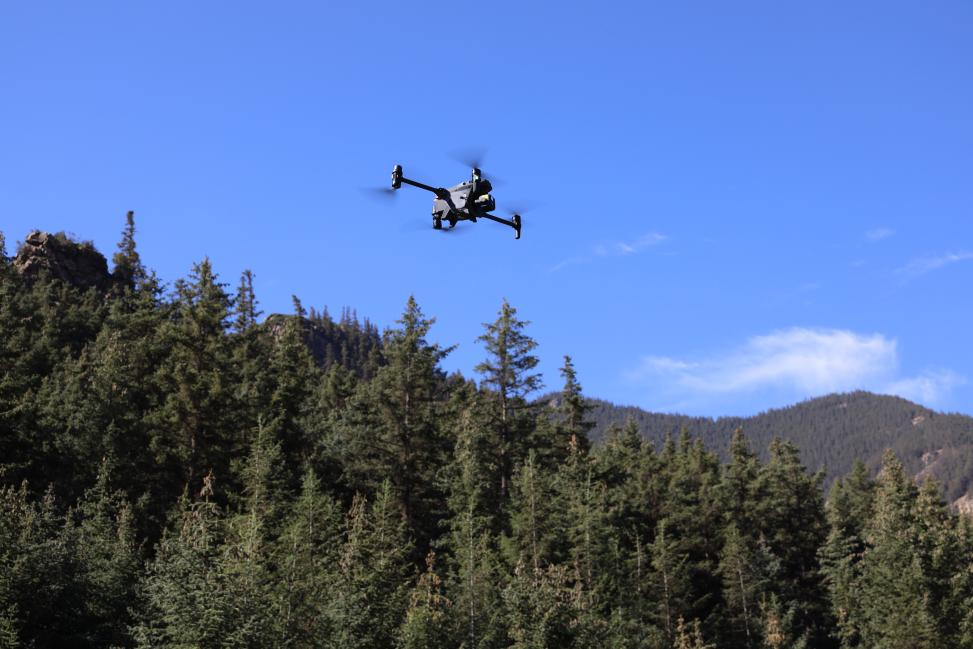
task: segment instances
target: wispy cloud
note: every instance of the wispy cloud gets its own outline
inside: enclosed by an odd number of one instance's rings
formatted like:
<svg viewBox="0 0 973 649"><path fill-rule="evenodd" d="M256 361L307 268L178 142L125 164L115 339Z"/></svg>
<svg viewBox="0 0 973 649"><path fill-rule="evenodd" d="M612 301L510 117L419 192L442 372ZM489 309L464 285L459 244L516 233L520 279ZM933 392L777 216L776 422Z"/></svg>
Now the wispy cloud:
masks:
<svg viewBox="0 0 973 649"><path fill-rule="evenodd" d="M666 240L666 236L655 232L651 232L642 236L635 240L627 242L616 242L608 246L602 245L595 247L595 254L601 256L609 255L620 256L625 256L637 253L651 247L659 244Z"/></svg>
<svg viewBox="0 0 973 649"><path fill-rule="evenodd" d="M869 241L877 241L889 238L895 234L895 230L885 227L880 227L869 230L864 234Z"/></svg>
<svg viewBox="0 0 973 649"><path fill-rule="evenodd" d="M567 258L559 262L550 268L548 272L556 272L568 266L576 264L582 263L588 260L589 258L585 256L580 256L576 257Z"/></svg>
<svg viewBox="0 0 973 649"><path fill-rule="evenodd" d="M601 243L594 246L589 254L567 258L550 267L549 272L555 272L571 265L583 263L593 260L594 258L607 257L629 256L642 252L667 240L668 236L655 232L649 232L636 239L629 241L618 241L610 243Z"/></svg>
<svg viewBox="0 0 973 649"><path fill-rule="evenodd" d="M916 258L912 260L904 266L895 272L908 280L959 262L973 259L973 252L967 251L962 251L958 252L952 252L937 256Z"/></svg>
<svg viewBox="0 0 973 649"><path fill-rule="evenodd" d="M652 389L655 395L678 403L699 405L732 397L751 396L766 392L785 399L794 400L835 392L863 389L899 395L932 404L939 402L956 386L964 382L961 376L948 371L929 371L915 377L899 376L897 341L880 334L861 334L846 330L801 328L796 327L750 338L735 348L695 359L682 359L660 356L646 356L639 366L625 375L628 380Z"/></svg>
<svg viewBox="0 0 973 649"><path fill-rule="evenodd" d="M922 403L933 404L940 403L953 389L966 383L966 379L960 375L950 370L928 370L915 377L905 378L895 381L888 386L887 392L901 396L908 399Z"/></svg>

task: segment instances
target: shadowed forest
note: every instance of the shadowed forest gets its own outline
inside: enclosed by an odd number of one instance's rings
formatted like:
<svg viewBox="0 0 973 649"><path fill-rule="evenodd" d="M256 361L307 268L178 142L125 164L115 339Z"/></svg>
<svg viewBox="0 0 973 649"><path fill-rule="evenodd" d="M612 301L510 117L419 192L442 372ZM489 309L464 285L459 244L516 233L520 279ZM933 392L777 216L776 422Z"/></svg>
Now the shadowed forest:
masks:
<svg viewBox="0 0 973 649"><path fill-rule="evenodd" d="M205 259L168 287L143 265L137 251L131 213L110 268L94 248L63 235L34 235L9 257L0 237L0 647L128 647L525 648L782 649L806 648L927 649L973 647L973 523L948 509L938 482L916 482L891 451L875 473L860 462L824 492L824 474L808 472L795 445L778 438L757 449L738 428L722 456L685 430L654 444L634 420L609 426L596 445L588 439L595 420L569 356L551 385L543 385L529 324L505 301L478 333L483 357L472 378L444 372L439 365L451 350L430 341L434 320L410 297L399 320L384 331L346 311L337 319L294 301L294 314L262 319L250 272L228 286ZM555 390L554 400L536 400L543 389Z"/></svg>

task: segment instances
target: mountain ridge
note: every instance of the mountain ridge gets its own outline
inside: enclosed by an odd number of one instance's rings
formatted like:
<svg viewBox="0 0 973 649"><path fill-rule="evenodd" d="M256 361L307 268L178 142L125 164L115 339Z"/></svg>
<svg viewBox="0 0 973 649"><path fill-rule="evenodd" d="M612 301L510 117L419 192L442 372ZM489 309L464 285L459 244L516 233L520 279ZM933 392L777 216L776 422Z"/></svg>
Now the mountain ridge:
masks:
<svg viewBox="0 0 973 649"><path fill-rule="evenodd" d="M825 469L827 485L850 470L855 459L861 459L872 472L878 471L884 451L889 447L899 456L908 471L919 479L934 478L943 483L946 497L954 504L965 496L969 499L973 490L973 417L959 413L943 413L896 396L855 391L846 393L836 393L805 400L786 407L769 409L748 417L729 416L716 418L652 412L633 406L618 405L606 400L591 398L590 418L596 424L590 435L595 444L602 440L611 426L621 426L631 418L643 436L660 446L668 436L676 436L684 429L724 458L733 431L740 428L762 456L773 437L780 437L797 445L806 466L813 470Z"/></svg>

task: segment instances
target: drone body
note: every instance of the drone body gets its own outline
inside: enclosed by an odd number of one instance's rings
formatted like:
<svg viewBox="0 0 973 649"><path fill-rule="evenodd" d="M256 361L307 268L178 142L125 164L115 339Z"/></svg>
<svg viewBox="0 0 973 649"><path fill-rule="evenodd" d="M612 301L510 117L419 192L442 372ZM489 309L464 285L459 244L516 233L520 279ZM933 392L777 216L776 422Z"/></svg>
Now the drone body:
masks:
<svg viewBox="0 0 973 649"><path fill-rule="evenodd" d="M516 233L516 239L520 239L521 229L521 215L513 214L509 220L489 213L497 208L492 194L492 183L484 177L476 166L472 170L471 179L449 188L437 188L403 177L402 165L394 165L391 186L393 190L399 189L403 183L435 193L432 209L433 229L441 230L445 221L451 230L460 221L468 221L475 222L480 218L494 221L512 227Z"/></svg>

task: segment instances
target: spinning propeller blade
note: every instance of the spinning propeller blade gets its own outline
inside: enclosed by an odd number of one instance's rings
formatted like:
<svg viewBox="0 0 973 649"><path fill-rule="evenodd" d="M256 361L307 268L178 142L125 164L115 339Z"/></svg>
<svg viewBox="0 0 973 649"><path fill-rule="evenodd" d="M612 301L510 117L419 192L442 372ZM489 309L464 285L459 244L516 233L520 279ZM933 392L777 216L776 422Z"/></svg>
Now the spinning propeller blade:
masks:
<svg viewBox="0 0 973 649"><path fill-rule="evenodd" d="M487 149L484 147L467 147L460 149L454 150L450 157L456 161L471 169L476 168L480 170L482 177L489 179L494 186L503 184L503 180L488 172L482 166L487 154Z"/></svg>
<svg viewBox="0 0 973 649"><path fill-rule="evenodd" d="M377 200L393 200L396 196L397 192L389 187L370 187L361 189L362 193L371 198Z"/></svg>
<svg viewBox="0 0 973 649"><path fill-rule="evenodd" d="M539 206L537 203L525 201L518 201L511 203L504 201L503 211L509 214L519 214L522 216L527 213L536 211Z"/></svg>

